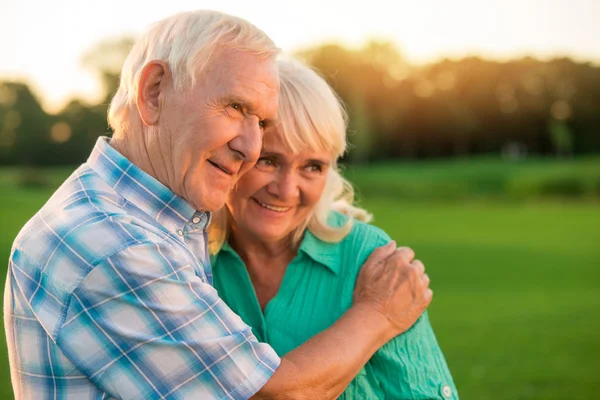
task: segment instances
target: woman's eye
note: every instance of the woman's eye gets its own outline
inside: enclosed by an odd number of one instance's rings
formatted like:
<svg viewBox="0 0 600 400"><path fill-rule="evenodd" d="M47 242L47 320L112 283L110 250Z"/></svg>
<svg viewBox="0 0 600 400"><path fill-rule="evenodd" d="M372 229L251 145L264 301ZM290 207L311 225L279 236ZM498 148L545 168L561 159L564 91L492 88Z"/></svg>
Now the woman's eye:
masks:
<svg viewBox="0 0 600 400"><path fill-rule="evenodd" d="M259 159L256 164L256 168L261 171L266 172L271 172L276 168L275 161L271 158L259 158Z"/></svg>
<svg viewBox="0 0 600 400"><path fill-rule="evenodd" d="M257 160L257 165L268 166L273 166L274 164L274 163L273 159L269 158L259 158L258 162Z"/></svg>
<svg viewBox="0 0 600 400"><path fill-rule="evenodd" d="M322 172L322 166L320 165L309 165L308 167L307 165L307 170L310 172Z"/></svg>

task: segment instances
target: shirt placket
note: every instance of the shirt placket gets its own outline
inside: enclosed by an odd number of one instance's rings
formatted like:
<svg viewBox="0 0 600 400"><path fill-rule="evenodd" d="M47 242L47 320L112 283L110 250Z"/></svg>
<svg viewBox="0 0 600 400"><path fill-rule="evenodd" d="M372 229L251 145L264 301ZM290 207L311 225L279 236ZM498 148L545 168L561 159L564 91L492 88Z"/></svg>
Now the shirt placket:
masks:
<svg viewBox="0 0 600 400"><path fill-rule="evenodd" d="M210 216L206 213L200 212L196 212L188 223L178 230L178 235L181 236L186 245L191 251L200 265L208 283L212 285L213 284L212 273L208 250L208 241L206 229Z"/></svg>

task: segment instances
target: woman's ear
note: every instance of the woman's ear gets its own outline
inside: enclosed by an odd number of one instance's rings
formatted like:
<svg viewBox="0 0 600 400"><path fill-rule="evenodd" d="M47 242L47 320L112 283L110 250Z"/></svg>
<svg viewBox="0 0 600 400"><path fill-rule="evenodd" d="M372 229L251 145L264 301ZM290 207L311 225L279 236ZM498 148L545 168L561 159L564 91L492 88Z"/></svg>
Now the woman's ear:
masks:
<svg viewBox="0 0 600 400"><path fill-rule="evenodd" d="M137 95L136 99L138 111L141 119L145 125L150 126L157 124L160 115L161 107L161 99L164 95L167 86L170 82L170 70L167 64L162 61L156 60L146 64L142 70L140 75Z"/></svg>

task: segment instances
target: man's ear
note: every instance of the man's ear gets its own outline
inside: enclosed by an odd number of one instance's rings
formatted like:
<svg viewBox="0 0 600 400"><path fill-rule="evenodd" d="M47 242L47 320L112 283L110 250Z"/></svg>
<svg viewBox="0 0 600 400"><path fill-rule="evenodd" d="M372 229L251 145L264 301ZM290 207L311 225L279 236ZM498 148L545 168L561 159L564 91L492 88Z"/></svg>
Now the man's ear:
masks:
<svg viewBox="0 0 600 400"><path fill-rule="evenodd" d="M162 61L156 60L150 62L145 65L140 74L138 90L136 99L138 109L141 119L145 125L150 126L157 124L160 114L162 99L165 94L166 88L170 80L170 70L167 64Z"/></svg>

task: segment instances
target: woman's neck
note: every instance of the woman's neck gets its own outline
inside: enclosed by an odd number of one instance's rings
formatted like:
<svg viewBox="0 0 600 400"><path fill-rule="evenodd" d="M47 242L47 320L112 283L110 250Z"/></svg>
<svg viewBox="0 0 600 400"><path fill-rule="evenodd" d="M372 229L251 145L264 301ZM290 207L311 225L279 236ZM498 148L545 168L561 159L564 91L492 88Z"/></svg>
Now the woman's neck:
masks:
<svg viewBox="0 0 600 400"><path fill-rule="evenodd" d="M268 302L277 294L288 266L296 255L297 250L292 244L291 237L276 241L271 242L258 239L254 236L232 228L229 238L229 243L243 260L250 277L262 310L264 310Z"/></svg>

